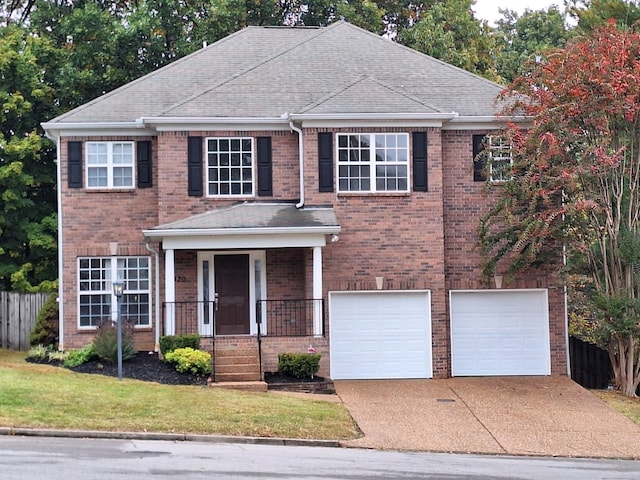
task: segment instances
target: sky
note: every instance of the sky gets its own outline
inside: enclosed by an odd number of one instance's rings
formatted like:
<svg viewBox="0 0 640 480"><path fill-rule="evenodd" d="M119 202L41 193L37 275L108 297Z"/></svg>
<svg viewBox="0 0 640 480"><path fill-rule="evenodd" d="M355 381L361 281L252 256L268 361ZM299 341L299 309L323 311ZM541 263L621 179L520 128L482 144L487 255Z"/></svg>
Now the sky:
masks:
<svg viewBox="0 0 640 480"><path fill-rule="evenodd" d="M545 9L552 5L557 5L562 12L563 6L563 0L475 0L475 4L472 8L474 9L477 18L482 19L486 19L491 24L501 16L498 11L499 8L514 10L522 14L526 8L533 10Z"/></svg>

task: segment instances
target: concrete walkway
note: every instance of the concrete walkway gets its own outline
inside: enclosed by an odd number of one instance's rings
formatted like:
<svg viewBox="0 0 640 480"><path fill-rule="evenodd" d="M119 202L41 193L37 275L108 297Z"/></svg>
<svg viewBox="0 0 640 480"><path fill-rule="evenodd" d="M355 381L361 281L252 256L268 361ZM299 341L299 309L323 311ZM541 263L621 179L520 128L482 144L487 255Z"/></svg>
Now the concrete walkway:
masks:
<svg viewBox="0 0 640 480"><path fill-rule="evenodd" d="M622 458L640 458L640 426L615 411L604 402L566 377L492 377L488 378L457 378L441 380L335 381L338 394L364 433L364 438L346 442L347 446L387 449L522 455Z"/></svg>

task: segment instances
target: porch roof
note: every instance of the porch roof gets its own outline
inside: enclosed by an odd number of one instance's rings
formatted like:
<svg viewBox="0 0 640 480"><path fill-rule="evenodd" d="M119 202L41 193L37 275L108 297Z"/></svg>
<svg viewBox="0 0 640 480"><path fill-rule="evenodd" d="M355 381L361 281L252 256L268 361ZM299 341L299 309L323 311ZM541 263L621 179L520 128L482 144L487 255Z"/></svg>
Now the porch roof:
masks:
<svg viewBox="0 0 640 480"><path fill-rule="evenodd" d="M293 204L271 203L249 203L245 202L227 207L216 209L169 223L153 227L142 232L146 238L163 242L163 248L184 249L255 248L302 247L325 246L327 235L339 234L341 228L332 207L308 207L299 209Z"/></svg>

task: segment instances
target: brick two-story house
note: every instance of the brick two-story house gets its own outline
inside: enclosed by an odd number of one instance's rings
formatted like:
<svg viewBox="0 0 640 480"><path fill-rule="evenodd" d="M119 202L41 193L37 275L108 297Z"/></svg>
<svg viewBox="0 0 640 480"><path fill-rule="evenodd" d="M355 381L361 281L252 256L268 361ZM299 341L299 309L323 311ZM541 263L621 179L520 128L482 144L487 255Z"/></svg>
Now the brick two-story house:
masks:
<svg viewBox="0 0 640 480"><path fill-rule="evenodd" d="M504 287L482 278L480 253L473 249L479 217L488 208L499 181L486 191L485 169L474 168L475 154L492 139L494 181L500 179L500 165L509 162L509 148L496 141L499 85L340 21L327 28L249 27L44 124L47 134L57 141L60 237L60 347L73 349L90 343L98 323L117 316L111 280L125 281L121 317L134 324L138 349L156 349L161 335L200 332L204 348L213 348L217 380L257 376L253 360L223 362L228 352L256 352L259 336L262 371L275 371L278 352L315 350L323 354L320 374L334 378L423 378L462 375L533 375L566 374L566 321L562 286L543 270L530 271Z"/></svg>

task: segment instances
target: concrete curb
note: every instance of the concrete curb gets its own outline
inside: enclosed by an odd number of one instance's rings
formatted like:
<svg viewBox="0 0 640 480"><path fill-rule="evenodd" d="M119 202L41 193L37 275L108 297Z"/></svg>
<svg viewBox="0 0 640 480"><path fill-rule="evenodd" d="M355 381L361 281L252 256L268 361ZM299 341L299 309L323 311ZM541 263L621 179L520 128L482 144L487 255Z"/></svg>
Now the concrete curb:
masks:
<svg viewBox="0 0 640 480"><path fill-rule="evenodd" d="M265 445L290 446L327 447L336 448L343 446L339 441L329 440L314 440L283 438L210 435L179 433L139 432L121 432L99 431L71 430L39 429L0 427L0 435L9 436L51 437L74 438L116 439L131 440L188 441L214 443L231 443Z"/></svg>

